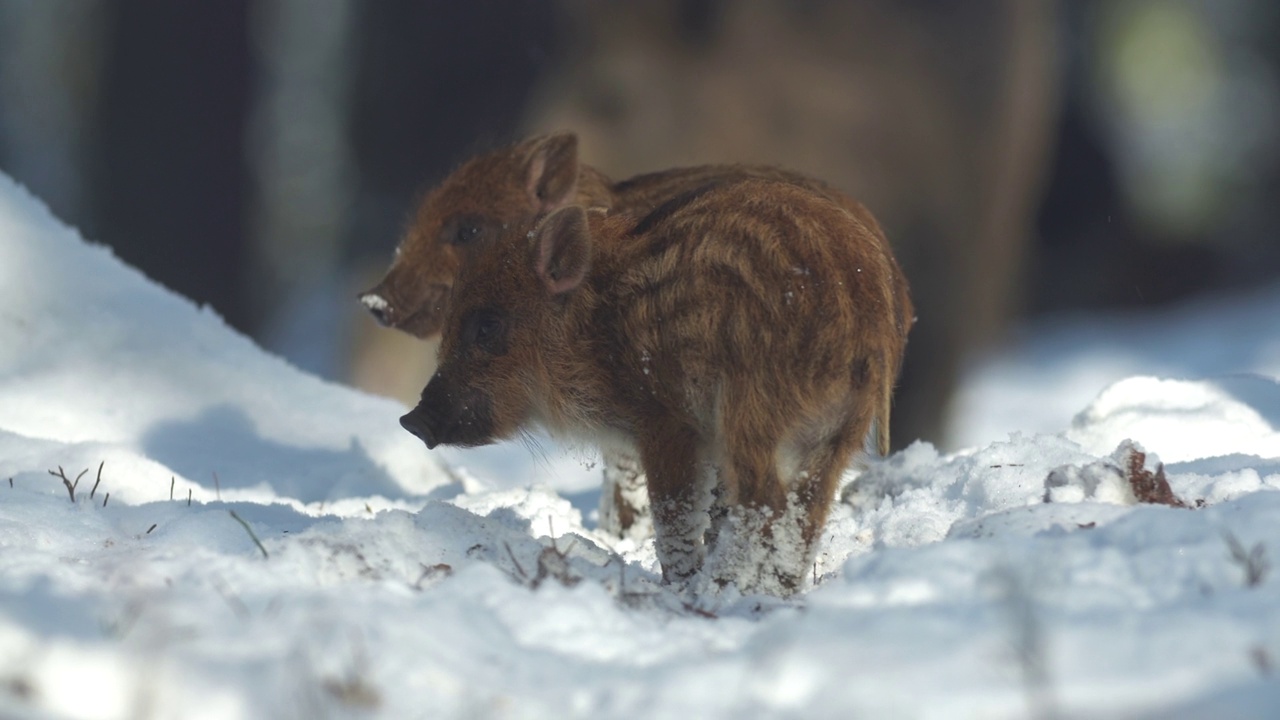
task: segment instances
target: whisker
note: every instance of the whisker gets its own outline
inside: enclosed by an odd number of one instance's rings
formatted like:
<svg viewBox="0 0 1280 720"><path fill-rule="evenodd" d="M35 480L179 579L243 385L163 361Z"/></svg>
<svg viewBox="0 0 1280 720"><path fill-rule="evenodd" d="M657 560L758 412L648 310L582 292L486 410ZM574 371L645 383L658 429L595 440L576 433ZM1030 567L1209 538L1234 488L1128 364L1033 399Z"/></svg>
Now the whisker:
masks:
<svg viewBox="0 0 1280 720"><path fill-rule="evenodd" d="M537 466L543 470L551 470L549 455L539 438L534 435L526 429L521 429L519 435L521 442L533 458Z"/></svg>

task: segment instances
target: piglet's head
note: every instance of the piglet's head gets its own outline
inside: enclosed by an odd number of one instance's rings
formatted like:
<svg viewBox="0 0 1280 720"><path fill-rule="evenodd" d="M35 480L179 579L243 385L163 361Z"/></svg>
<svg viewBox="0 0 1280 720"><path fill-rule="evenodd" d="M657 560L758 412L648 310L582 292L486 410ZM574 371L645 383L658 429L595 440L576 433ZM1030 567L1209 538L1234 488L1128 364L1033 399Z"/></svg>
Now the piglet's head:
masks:
<svg viewBox="0 0 1280 720"><path fill-rule="evenodd" d="M425 339L442 331L451 290L465 254L485 241L525 232L534 220L575 200L578 174L577 137L571 132L536 137L524 142L468 161L423 198L397 249L392 265L378 284L358 297L379 323Z"/></svg>
<svg viewBox="0 0 1280 720"><path fill-rule="evenodd" d="M568 206L547 216L530 232L514 241L486 240L474 246L463 262L445 318L437 371L423 390L419 404L401 419L402 426L432 448L438 445L476 446L511 437L538 417L538 408L547 406L551 392L548 369L564 362L565 317L574 293L580 291L591 264L591 244L586 215L580 206Z"/></svg>

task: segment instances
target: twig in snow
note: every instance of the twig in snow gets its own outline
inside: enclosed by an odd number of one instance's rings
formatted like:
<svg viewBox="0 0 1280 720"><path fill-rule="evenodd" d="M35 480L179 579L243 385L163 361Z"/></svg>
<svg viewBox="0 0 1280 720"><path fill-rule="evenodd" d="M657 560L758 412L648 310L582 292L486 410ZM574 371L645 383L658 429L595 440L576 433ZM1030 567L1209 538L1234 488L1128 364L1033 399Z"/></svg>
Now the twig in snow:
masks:
<svg viewBox="0 0 1280 720"><path fill-rule="evenodd" d="M71 502L75 503L75 490L80 479L87 470L87 468L79 474L73 483L68 477L60 464L56 473L52 470L47 471L51 475L61 478L64 485L67 489L70 497Z"/></svg>
<svg viewBox="0 0 1280 720"><path fill-rule="evenodd" d="M626 562L620 555L615 552L611 552L610 563L617 561L619 571L617 599L624 604L630 607L637 607L641 601L651 598L653 594L636 591L628 590L626 586Z"/></svg>
<svg viewBox="0 0 1280 720"><path fill-rule="evenodd" d="M23 677L9 677L0 682L0 689L22 702L29 702L34 698L35 692L34 688L29 680Z"/></svg>
<svg viewBox="0 0 1280 720"><path fill-rule="evenodd" d="M243 527L263 555L265 559L269 558L269 554L249 525L233 510L229 510L229 514Z"/></svg>
<svg viewBox="0 0 1280 720"><path fill-rule="evenodd" d="M211 581L214 588L227 604L236 616L242 620L248 620L251 616L251 612L246 604L226 586L225 582L221 578L214 576Z"/></svg>
<svg viewBox="0 0 1280 720"><path fill-rule="evenodd" d="M108 491L104 496L104 498L102 506L104 508L106 507L109 499L110 494Z"/></svg>
<svg viewBox="0 0 1280 720"><path fill-rule="evenodd" d="M277 616L281 609L282 605L282 599L278 594L269 600L260 615L265 618L272 618Z"/></svg>
<svg viewBox="0 0 1280 720"><path fill-rule="evenodd" d="M187 506L190 507L192 502L192 489L190 488L189 487L188 494Z"/></svg>
<svg viewBox="0 0 1280 720"><path fill-rule="evenodd" d="M1261 645L1254 645L1249 652L1250 659L1259 673L1265 676L1270 676L1273 672L1274 668L1274 664L1266 648Z"/></svg>
<svg viewBox="0 0 1280 720"><path fill-rule="evenodd" d="M1039 720L1054 720L1060 717L1047 662L1047 650L1044 629L1035 607L1035 602L1026 585L1026 581L1011 567L1001 565L996 570L996 579L1002 587L1004 601L1012 627L1012 644L1022 671L1024 687L1030 717Z"/></svg>
<svg viewBox="0 0 1280 720"><path fill-rule="evenodd" d="M221 500L220 493L220 483L219 476L215 470L212 474L215 484L215 488L216 498L219 502Z"/></svg>
<svg viewBox="0 0 1280 720"><path fill-rule="evenodd" d="M417 580L412 586L415 590L422 590L422 583L428 579L438 576L448 577L452 574L453 570L451 566L444 563L439 563L430 567L420 562L422 568L422 572Z"/></svg>
<svg viewBox="0 0 1280 720"><path fill-rule="evenodd" d="M718 619L718 617L713 611L698 607L687 601L681 601L681 606L685 611L702 618L707 619Z"/></svg>
<svg viewBox="0 0 1280 720"><path fill-rule="evenodd" d="M1245 571L1245 585L1250 588L1258 586L1264 579L1270 568L1270 563L1267 557L1264 545L1260 541L1247 551L1237 537L1229 531L1225 531L1223 536L1231 555L1231 559Z"/></svg>
<svg viewBox="0 0 1280 720"><path fill-rule="evenodd" d="M125 638L136 625L144 610L142 602L135 599L126 603L119 616L114 619L105 619L101 620L103 632L119 640Z"/></svg>
<svg viewBox="0 0 1280 720"><path fill-rule="evenodd" d="M8 479L9 483L9 487L12 489L14 486L13 481L13 477L11 477Z"/></svg>
<svg viewBox="0 0 1280 720"><path fill-rule="evenodd" d="M352 643L352 663L342 677L329 676L323 679L321 686L333 699L348 707L361 710L376 710L381 705L382 697L378 689L368 682L368 656L359 634L353 634Z"/></svg>
<svg viewBox="0 0 1280 720"><path fill-rule="evenodd" d="M170 498L171 502L174 498L175 477L171 475Z"/></svg>
<svg viewBox="0 0 1280 720"><path fill-rule="evenodd" d="M521 580L528 581L529 577L516 558L512 549L508 543L504 541L504 545L513 564Z"/></svg>
<svg viewBox="0 0 1280 720"><path fill-rule="evenodd" d="M504 546L515 569L513 576L521 582L536 590L547 577L554 578L567 587L571 587L579 582L581 578L574 576L569 566L566 552L560 552L552 536L550 547L543 548L536 559L537 572L532 578L517 559L509 543L504 542ZM553 525L549 527L553 533ZM571 542L569 550L574 546Z"/></svg>
<svg viewBox="0 0 1280 720"><path fill-rule="evenodd" d="M145 534L149 535L157 526L158 525L154 523L146 530Z"/></svg>
<svg viewBox="0 0 1280 720"><path fill-rule="evenodd" d="M537 558L537 572L530 584L531 588L536 590L547 577L554 578L566 587L572 587L580 582L581 578L573 574L568 561L568 553L573 547L576 541L572 541L565 551L560 551L556 545L554 538L552 538L551 546L542 549Z"/></svg>
<svg viewBox="0 0 1280 720"><path fill-rule="evenodd" d="M92 500L101 481L102 477L102 472L105 461L101 461L97 473L95 482L91 489L89 499Z"/></svg>

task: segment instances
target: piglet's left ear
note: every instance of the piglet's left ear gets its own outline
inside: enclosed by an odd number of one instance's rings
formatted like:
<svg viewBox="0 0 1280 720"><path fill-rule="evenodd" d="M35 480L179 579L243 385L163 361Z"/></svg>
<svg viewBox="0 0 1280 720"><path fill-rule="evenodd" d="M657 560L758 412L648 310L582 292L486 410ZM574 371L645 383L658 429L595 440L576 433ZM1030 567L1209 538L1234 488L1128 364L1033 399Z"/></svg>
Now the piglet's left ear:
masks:
<svg viewBox="0 0 1280 720"><path fill-rule="evenodd" d="M591 244L585 211L579 206L574 205L557 210L542 221L535 231L535 271L552 295L562 294L580 285L585 278L591 263Z"/></svg>
<svg viewBox="0 0 1280 720"><path fill-rule="evenodd" d="M577 150L578 142L575 133L565 132L535 138L527 143L531 145L526 168L526 188L531 204L538 213L550 212L565 206L574 200L577 192L578 160Z"/></svg>

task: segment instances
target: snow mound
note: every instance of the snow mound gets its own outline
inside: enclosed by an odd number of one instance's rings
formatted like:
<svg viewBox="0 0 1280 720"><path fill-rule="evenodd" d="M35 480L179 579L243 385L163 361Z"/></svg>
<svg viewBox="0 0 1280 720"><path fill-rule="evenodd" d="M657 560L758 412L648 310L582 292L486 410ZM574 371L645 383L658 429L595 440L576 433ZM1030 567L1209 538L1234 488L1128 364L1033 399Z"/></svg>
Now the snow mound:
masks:
<svg viewBox="0 0 1280 720"><path fill-rule="evenodd" d="M788 601L723 592L680 596L661 585L651 543L614 543L592 527L580 477L529 485L528 467L499 469L506 478L461 472L427 451L396 424L404 408L300 373L63 227L26 193L0 177L0 718L603 717L844 717L997 718L1052 717L1273 717L1280 702L1273 676L1280 649L1280 584L1269 567L1280 538L1280 424L1277 382L1262 376L1193 381L1131 377L1107 388L1060 434L1026 432L950 455L922 442L848 476L825 533L810 592ZM1026 384L1017 393L1045 393L1042 384Z"/></svg>
<svg viewBox="0 0 1280 720"><path fill-rule="evenodd" d="M1268 377L1244 375L1195 381L1132 377L1111 385L1087 408L1075 417L1066 435L1089 451L1098 452L1128 437L1151 438L1143 441L1167 461L1176 462L1240 453L1266 457L1280 457L1280 382Z"/></svg>
<svg viewBox="0 0 1280 720"><path fill-rule="evenodd" d="M398 428L399 406L302 374L226 326L215 314L165 290L115 259L106 248L86 244L8 178L0 176L0 429L21 437L91 448L75 470L110 456L115 482L116 497L133 502L168 498L170 475L181 481L178 490L204 500L220 488L226 496L266 500L281 496L312 504L357 495L401 499L452 481L447 473ZM0 457L0 473L18 471L28 466L8 468Z"/></svg>

